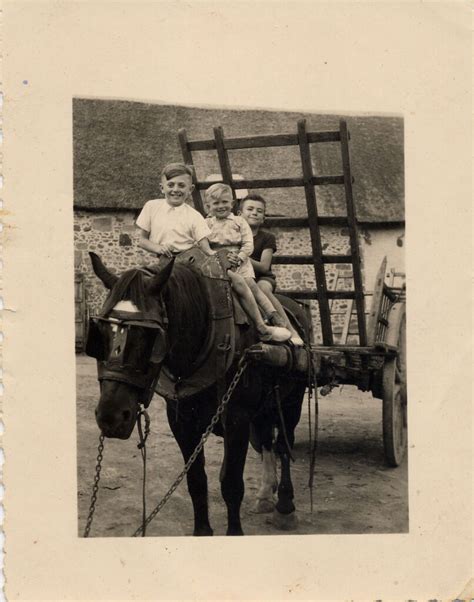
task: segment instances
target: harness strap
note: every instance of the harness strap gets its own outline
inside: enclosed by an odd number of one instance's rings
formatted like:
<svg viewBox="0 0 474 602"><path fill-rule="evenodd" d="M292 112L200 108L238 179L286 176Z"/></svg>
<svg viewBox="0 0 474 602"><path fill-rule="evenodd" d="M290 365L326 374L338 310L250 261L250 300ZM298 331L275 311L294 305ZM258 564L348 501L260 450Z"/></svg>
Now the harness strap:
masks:
<svg viewBox="0 0 474 602"><path fill-rule="evenodd" d="M150 432L150 419L146 410L139 409L136 420L139 437L139 442L137 446L141 454L143 465L142 492L142 536L145 537L146 533L146 466L147 462L146 441ZM143 430L142 421L143 416L145 420L145 427Z"/></svg>
<svg viewBox="0 0 474 602"><path fill-rule="evenodd" d="M222 342L217 344L216 361L215 367L216 371L216 389L217 401L219 402L224 395L226 388L226 370L227 356L231 349L231 338L230 334L225 334ZM225 415L224 411L221 417L222 426L224 427L224 423L223 420Z"/></svg>
<svg viewBox="0 0 474 602"><path fill-rule="evenodd" d="M295 459L292 453L290 445L288 439L281 403L280 388L278 380L274 386L274 391L277 408L280 421L280 424L284 439L288 452L288 454L292 461L295 462Z"/></svg>

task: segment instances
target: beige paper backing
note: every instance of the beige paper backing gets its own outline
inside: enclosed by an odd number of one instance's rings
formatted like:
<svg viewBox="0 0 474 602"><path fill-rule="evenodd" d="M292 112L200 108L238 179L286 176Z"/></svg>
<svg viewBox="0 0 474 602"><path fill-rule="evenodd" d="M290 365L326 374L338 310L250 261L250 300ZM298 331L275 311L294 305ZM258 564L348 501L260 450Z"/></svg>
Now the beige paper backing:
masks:
<svg viewBox="0 0 474 602"><path fill-rule="evenodd" d="M101 600L198 599L419 599L456 597L468 586L472 561L470 301L471 165L471 84L470 11L468 3L374 3L262 2L255 4L235 2L114 3L110 2L9 2L4 4L6 98L5 102L4 241L5 311L6 589L8 599ZM203 106L256 107L320 112L404 114L406 130L406 258L408 289L410 534L396 535L340 535L222 538L81 539L77 537L73 253L72 96L140 100Z"/></svg>

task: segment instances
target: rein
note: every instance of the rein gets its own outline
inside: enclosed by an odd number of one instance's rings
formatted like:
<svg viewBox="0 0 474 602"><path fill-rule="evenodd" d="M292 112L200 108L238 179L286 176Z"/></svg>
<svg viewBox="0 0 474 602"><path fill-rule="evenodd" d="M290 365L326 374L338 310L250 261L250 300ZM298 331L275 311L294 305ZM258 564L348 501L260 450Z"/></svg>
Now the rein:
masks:
<svg viewBox="0 0 474 602"><path fill-rule="evenodd" d="M142 536L145 537L146 531L146 466L147 462L146 441L150 432L150 418L146 410L140 408L138 412L136 421L139 437L139 442L137 446L141 454L143 465L142 490ZM142 416L145 421L145 427L143 430L142 420Z"/></svg>

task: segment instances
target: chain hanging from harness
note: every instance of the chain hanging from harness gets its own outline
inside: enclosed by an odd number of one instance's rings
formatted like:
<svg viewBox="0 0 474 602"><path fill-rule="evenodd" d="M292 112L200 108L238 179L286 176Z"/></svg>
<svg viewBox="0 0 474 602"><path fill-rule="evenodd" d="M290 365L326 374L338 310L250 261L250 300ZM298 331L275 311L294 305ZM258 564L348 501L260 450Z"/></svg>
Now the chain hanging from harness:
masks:
<svg viewBox="0 0 474 602"><path fill-rule="evenodd" d="M142 524L131 536L136 537L140 535L145 536L147 526L159 512L167 502L189 471L192 465L202 450L207 440L228 404L233 393L248 365L246 354L244 353L240 360L235 374L220 402L215 413L206 429L203 433L199 442L183 469L167 492L147 518L146 515L145 497L146 481L146 440L150 431L150 424L147 412L140 409L137 413L137 422L140 441L138 446L141 451L144 466L143 471L142 499L143 503ZM88 516L84 533L84 537L88 537L92 523L96 504L100 477L103 447L104 435L101 433L97 460L96 471ZM145 419L145 430L142 429L141 420L142 415Z"/></svg>
<svg viewBox="0 0 474 602"><path fill-rule="evenodd" d="M235 389L248 365L245 353L241 358L238 365L237 370L214 415L206 429L202 435L200 440L181 472L177 477L174 482L155 508L143 522L141 526L131 535L136 538L141 534L143 535L147 525L151 522L164 506L185 477L189 471L192 465L202 450L208 438L219 420L221 415L224 411Z"/></svg>

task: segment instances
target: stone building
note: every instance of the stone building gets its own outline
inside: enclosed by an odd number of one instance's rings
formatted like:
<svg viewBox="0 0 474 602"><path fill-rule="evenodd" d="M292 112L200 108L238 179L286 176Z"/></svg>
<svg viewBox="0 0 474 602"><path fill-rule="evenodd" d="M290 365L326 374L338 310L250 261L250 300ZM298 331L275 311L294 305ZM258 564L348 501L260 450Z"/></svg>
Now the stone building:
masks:
<svg viewBox="0 0 474 602"><path fill-rule="evenodd" d="M339 115L249 110L211 109L120 101L75 99L73 107L74 173L74 218L75 267L77 287L76 328L79 349L86 305L96 312L105 298L103 288L91 271L88 251L96 251L108 266L117 273L134 266L150 262L150 255L137 248L134 241L134 221L146 201L160 196L159 175L163 164L182 159L177 133L184 126L190 140L212 138L215 125L223 126L225 137L296 132L297 119L306 118L308 131L338 129ZM404 162L402 117L362 116L346 116L351 137L351 167L354 178L354 197L360 230L360 242L366 291L369 295L379 266L384 256L388 258L387 275L404 271ZM300 151L295 147L229 151L232 170L246 178L288 177L301 175ZM299 217L307 215L302 187L259 191L267 198L269 215ZM342 173L339 143L312 144L313 170L316 175L333 175ZM280 288L302 289L314 287L314 271L312 266L274 266ZM278 227L275 231L280 254L311 254L309 231ZM318 211L320 215L344 215L343 186L317 186ZM325 227L321 233L325 253L348 253L348 237L344 228ZM198 180L220 171L216 151L200 151L194 159ZM350 266L326 266L329 288L350 286ZM340 333L343 314L348 311L346 302L334 302L334 332ZM313 306L315 329L318 333L317 312Z"/></svg>

